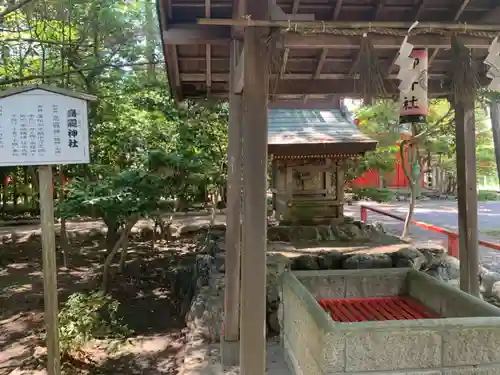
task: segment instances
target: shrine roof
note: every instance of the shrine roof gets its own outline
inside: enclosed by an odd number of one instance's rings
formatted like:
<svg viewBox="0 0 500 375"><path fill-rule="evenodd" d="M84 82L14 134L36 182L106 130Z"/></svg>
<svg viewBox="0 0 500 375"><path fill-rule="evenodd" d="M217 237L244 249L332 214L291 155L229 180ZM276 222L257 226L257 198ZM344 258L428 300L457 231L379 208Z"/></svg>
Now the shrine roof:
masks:
<svg viewBox="0 0 500 375"><path fill-rule="evenodd" d="M295 152L302 155L306 150L308 154L357 154L375 150L377 142L360 132L348 113L340 109L270 109L268 117L268 138L269 152L275 154L286 154L291 155Z"/></svg>
<svg viewBox="0 0 500 375"><path fill-rule="evenodd" d="M0 91L0 99L5 98L27 92L35 90L40 90L55 94L74 98L89 101L93 101L97 100L97 97L89 94L77 92L70 90L48 85L40 84L36 84L34 85L28 85L24 86L5 89Z"/></svg>
<svg viewBox="0 0 500 375"><path fill-rule="evenodd" d="M229 90L230 40L241 40L244 27L226 24L200 24L200 19L213 20L240 20L244 19L245 0L157 0L163 48L171 93L176 100L214 98L227 99ZM291 32L281 26L281 40L273 45L273 54L270 69L270 103L302 101L312 105L331 101L333 96L362 97L362 86L352 73L353 66L359 61L364 29L349 29L347 34L317 33L312 34ZM411 22L460 23L470 25L496 25L500 17L500 3L495 0L268 0L278 16L272 15L271 19L308 19L323 22L369 23L374 22ZM429 48L429 92L434 96L444 96L449 94L453 59L450 49L450 33L444 35L437 32L423 32L410 37L410 42L419 48ZM378 56L380 70L385 73L384 82L390 92L397 96L397 67L393 64L404 36L387 26L386 34L366 31ZM479 32L473 35L466 32L463 36L464 43L471 51L473 61L477 64L480 77L484 80L486 71L483 62L493 38L490 33Z"/></svg>

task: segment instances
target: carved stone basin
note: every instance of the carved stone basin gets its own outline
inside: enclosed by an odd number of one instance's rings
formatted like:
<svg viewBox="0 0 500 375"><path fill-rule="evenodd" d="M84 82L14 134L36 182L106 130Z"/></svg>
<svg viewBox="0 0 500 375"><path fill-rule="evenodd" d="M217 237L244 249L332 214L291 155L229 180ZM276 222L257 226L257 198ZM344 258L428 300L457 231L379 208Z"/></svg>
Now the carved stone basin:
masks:
<svg viewBox="0 0 500 375"><path fill-rule="evenodd" d="M356 374L445 375L485 375L500 374L500 309L418 271L404 269L383 269L285 272L281 280L281 309L280 313L281 339L288 365L293 373L312 375ZM399 296L422 306L430 314L421 319L362 321L334 321L330 315L317 301L322 300L370 300Z"/></svg>

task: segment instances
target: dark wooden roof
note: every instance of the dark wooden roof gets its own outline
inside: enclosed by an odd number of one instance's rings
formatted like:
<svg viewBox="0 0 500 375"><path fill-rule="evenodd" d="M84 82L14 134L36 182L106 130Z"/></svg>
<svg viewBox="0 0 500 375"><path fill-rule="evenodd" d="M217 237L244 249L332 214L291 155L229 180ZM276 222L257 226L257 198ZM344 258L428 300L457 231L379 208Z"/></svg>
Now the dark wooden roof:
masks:
<svg viewBox="0 0 500 375"><path fill-rule="evenodd" d="M328 154L346 154L353 155L375 150L377 142L362 134L350 118L349 114L338 109L269 109L268 138L269 152L276 155L298 153L295 155Z"/></svg>
<svg viewBox="0 0 500 375"><path fill-rule="evenodd" d="M232 36L240 37L235 26L199 25L196 21L201 18L236 19L244 14L237 15L242 2L252 0L158 0L158 8L168 74L171 89L176 99L211 97L226 97L229 89L229 42ZM359 56L360 36L348 36L316 35L306 38L302 35L294 39L292 35L286 44L276 50L271 65L272 75L277 83L271 97L271 101L292 100L324 102L330 100L333 94L344 96L359 96L359 87L349 74ZM277 5L286 13L296 16L307 14L313 16L316 21L380 21L461 22L471 24L498 24L500 19L500 2L496 0L276 0ZM429 89L436 94L445 94L449 83L449 73L452 63L449 49L450 37L426 34L410 39L417 46L429 48ZM393 63L402 40L400 36L376 35L374 40L382 69L387 72L387 83L392 87L397 69ZM480 69L492 37L469 37L467 46L472 47L472 54ZM335 46L330 42L335 37ZM329 44L324 42L328 36Z"/></svg>

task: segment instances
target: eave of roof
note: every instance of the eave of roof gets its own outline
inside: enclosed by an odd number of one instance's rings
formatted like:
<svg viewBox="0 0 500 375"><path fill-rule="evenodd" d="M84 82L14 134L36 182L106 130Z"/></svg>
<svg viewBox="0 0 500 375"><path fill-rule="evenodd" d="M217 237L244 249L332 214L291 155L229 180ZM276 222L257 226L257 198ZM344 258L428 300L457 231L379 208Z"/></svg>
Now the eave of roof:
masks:
<svg viewBox="0 0 500 375"><path fill-rule="evenodd" d="M203 98L226 99L229 88L229 41L233 35L239 36L236 27L197 25L197 18L237 19L241 16L235 12L242 0L158 0L167 11L159 12L164 47L167 34L186 26L199 31L183 42L170 41L164 49L171 91L177 100ZM352 42L359 37L323 35L313 35L308 40L307 45L284 45L276 71L283 71L284 75L280 78L276 95L271 95L271 101L286 101L306 98L306 102L313 108L317 101L324 101L333 95L360 96L358 84L349 75L350 70L359 56L359 44ZM500 4L487 3L475 0L465 1L458 7L455 0L435 0L431 2L408 0L379 0L375 1L355 0L320 3L307 0L278 0L277 3L286 14L293 16L313 15L317 21L414 21L457 22L493 24L500 18ZM449 81L448 72L453 59L441 42L429 50L429 92L431 96L445 96L449 94ZM398 72L393 65L398 45L397 37L374 35L385 40L377 49L381 68L387 71L387 85L395 87L394 75ZM483 47L471 50L474 61L481 62L486 55L485 46L491 38L475 38ZM340 40L334 47L325 47L323 40L334 37ZM223 35L215 30L229 30ZM297 39L290 35L289 41ZM426 39L425 35L416 38Z"/></svg>
<svg viewBox="0 0 500 375"><path fill-rule="evenodd" d="M357 154L376 149L377 142L363 134L352 121L346 109L340 109L268 109L268 142L269 152L282 155L307 154Z"/></svg>

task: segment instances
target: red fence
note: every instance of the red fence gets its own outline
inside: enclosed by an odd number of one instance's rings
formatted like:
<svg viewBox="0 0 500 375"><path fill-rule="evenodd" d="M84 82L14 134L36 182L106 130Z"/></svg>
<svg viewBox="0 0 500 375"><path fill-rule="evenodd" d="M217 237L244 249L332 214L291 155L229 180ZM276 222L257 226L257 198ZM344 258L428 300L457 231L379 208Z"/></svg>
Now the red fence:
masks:
<svg viewBox="0 0 500 375"><path fill-rule="evenodd" d="M448 237L448 254L454 257L459 258L459 234L443 228L422 222L415 220L410 221L412 224L425 229L445 235ZM382 215L387 216L396 220L404 222L405 218L399 216L370 206L365 205L361 205L360 208L361 221L367 222L368 214L368 209L378 214ZM479 245L496 250L500 251L500 244L493 243L485 241L479 240Z"/></svg>

